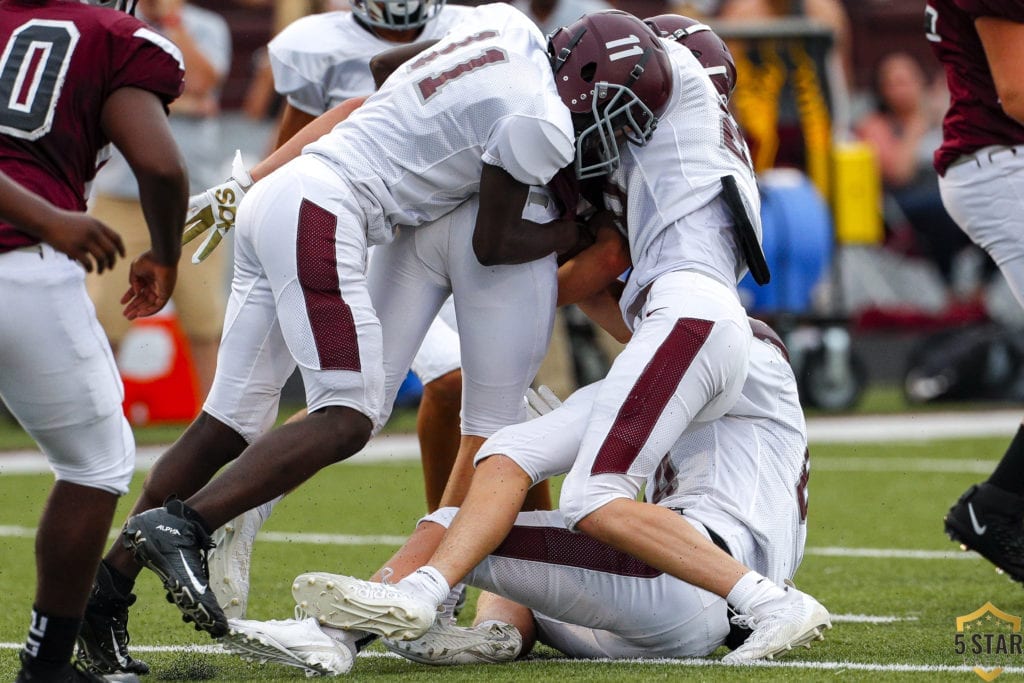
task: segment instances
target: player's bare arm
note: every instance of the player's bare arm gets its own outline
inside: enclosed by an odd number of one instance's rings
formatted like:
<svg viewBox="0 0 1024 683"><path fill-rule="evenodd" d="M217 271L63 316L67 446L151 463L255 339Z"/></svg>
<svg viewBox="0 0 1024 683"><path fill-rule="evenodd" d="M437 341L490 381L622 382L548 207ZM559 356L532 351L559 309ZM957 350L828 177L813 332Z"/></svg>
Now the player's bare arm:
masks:
<svg viewBox="0 0 1024 683"><path fill-rule="evenodd" d="M541 258L552 253L563 253L573 248L579 240L580 231L575 221L556 221L540 224L520 218L529 195L529 186L518 181L502 168L489 164L484 164L481 174L480 191L480 205L473 235L473 248L479 262L485 266L525 263Z"/></svg>
<svg viewBox="0 0 1024 683"><path fill-rule="evenodd" d="M376 55L369 62L370 69L374 79L375 88L379 88L396 69L404 63L421 52L437 44L440 40L427 40L400 46L387 50Z"/></svg>
<svg viewBox="0 0 1024 683"><path fill-rule="evenodd" d="M607 332L617 341L624 344L629 342L632 337L632 332L626 325L619 306L619 301L623 288L622 283L616 282L599 292L579 301L576 305L589 318Z"/></svg>
<svg viewBox="0 0 1024 683"><path fill-rule="evenodd" d="M298 157L306 145L315 141L332 130L339 123L343 121L365 101L367 97L355 97L344 101L311 121L288 139L285 143L281 145L270 155L250 169L251 178L255 182L265 177L291 160Z"/></svg>
<svg viewBox="0 0 1024 683"><path fill-rule="evenodd" d="M63 210L54 206L41 197L27 190L4 174L0 173L0 217L79 262L87 272L92 272L94 266L99 273L112 268L118 257L125 257L125 248L120 235L101 222L83 213Z"/></svg>
<svg viewBox="0 0 1024 683"><path fill-rule="evenodd" d="M123 314L130 319L150 315L160 310L170 298L176 281L178 260L181 252L180 233L184 221L188 198L188 180L186 167L172 136L163 105L153 93L135 88L121 88L110 95L103 108L102 125L105 133L124 156L138 181L141 203L150 233L151 249L133 260L129 277L129 289L121 300L126 306Z"/></svg>
<svg viewBox="0 0 1024 683"><path fill-rule="evenodd" d="M615 224L614 214L607 211L599 211L588 220L587 231L594 236L594 242L561 265L558 272L558 297L557 302L559 306L577 303L604 290L631 266L627 243Z"/></svg>
<svg viewBox="0 0 1024 683"><path fill-rule="evenodd" d="M274 148L275 150L280 148L290 139L306 126L315 120L315 116L295 107L287 102L281 115L280 122Z"/></svg>
<svg viewBox="0 0 1024 683"><path fill-rule="evenodd" d="M982 43L1003 111L1010 117L1024 125L1024 65L1024 24L996 17L979 17L974 23Z"/></svg>

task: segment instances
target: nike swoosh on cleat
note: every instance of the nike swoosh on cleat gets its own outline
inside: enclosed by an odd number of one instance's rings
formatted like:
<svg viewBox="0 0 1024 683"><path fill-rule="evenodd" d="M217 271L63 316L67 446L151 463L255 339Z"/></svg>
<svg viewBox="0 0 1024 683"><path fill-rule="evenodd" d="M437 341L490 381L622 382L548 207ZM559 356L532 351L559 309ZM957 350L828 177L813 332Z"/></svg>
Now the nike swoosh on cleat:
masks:
<svg viewBox="0 0 1024 683"><path fill-rule="evenodd" d="M116 635L112 626L110 630L114 655L119 665L123 668L128 666L128 661L125 655L122 654Z"/></svg>
<svg viewBox="0 0 1024 683"><path fill-rule="evenodd" d="M987 529L987 525L983 525L979 524L971 503L968 503L968 510L973 530L979 535L984 535Z"/></svg>
<svg viewBox="0 0 1024 683"><path fill-rule="evenodd" d="M184 556L182 551L179 548L179 556L181 557L183 565L192 585L199 594L200 595L204 595L208 587L202 583L193 573Z"/></svg>

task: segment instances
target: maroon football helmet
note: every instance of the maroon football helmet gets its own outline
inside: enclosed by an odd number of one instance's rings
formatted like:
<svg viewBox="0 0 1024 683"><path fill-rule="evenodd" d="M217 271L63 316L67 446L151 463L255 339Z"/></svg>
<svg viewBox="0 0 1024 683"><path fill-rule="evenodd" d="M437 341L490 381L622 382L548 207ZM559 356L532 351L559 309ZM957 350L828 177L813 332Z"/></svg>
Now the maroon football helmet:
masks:
<svg viewBox="0 0 1024 683"><path fill-rule="evenodd" d="M619 138L641 146L648 142L669 100L672 89L672 67L667 53L657 35L644 23L632 15L617 9L587 14L569 26L557 29L548 37L548 49L559 95L572 114L576 133L576 174L581 179L605 174L615 169L619 162Z"/></svg>
<svg viewBox="0 0 1024 683"><path fill-rule="evenodd" d="M734 60L728 47L716 33L707 25L697 20L677 14L665 14L646 19L645 22L657 33L665 38L675 40L689 49L697 58L711 79L717 90L726 100L730 98L736 83L737 73Z"/></svg>

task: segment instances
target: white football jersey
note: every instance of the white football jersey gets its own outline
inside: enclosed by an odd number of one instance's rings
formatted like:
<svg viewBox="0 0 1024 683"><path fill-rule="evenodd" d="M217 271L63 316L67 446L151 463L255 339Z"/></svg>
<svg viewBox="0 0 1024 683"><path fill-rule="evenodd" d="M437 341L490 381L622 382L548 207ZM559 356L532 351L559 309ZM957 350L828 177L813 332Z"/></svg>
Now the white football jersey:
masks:
<svg viewBox="0 0 1024 683"><path fill-rule="evenodd" d="M335 11L303 17L286 27L267 46L276 90L294 107L316 117L347 99L372 93L375 88L368 61L374 56L399 45L383 39L360 25L350 11ZM425 25L417 41L439 39L473 10L469 7L446 5L438 16Z"/></svg>
<svg viewBox="0 0 1024 683"><path fill-rule="evenodd" d="M739 400L726 416L684 434L649 479L646 490L650 502L685 510L687 515L722 533L727 543L736 548L749 548L752 555L744 558L749 566L778 583L793 576L802 559L806 535L807 484L809 464L805 422L791 365L776 345L755 334L748 374ZM747 538L729 538L729 534L742 532Z"/></svg>
<svg viewBox="0 0 1024 683"><path fill-rule="evenodd" d="M684 221L685 217L710 204L722 191L721 177L733 175L760 241L759 196L747 146L735 122L723 104L699 62L688 49L672 41L663 41L676 68L673 74L673 94L647 146L624 145L620 167L611 174L605 199L609 208L625 219L634 268L622 300L624 312L636 294L663 272L686 269L702 272L728 285L735 285L747 268L732 226L709 225L705 220Z"/></svg>
<svg viewBox="0 0 1024 683"><path fill-rule="evenodd" d="M371 245L390 240L395 225L416 226L443 216L478 191L483 163L498 165L523 184L544 185L574 157L574 136L570 114L558 95L542 34L522 13L507 5L488 7L488 16L499 15L500 21L481 28L467 22L449 33L440 43L400 67L366 103L332 131L303 150L323 159L355 188L367 216L367 230Z"/></svg>

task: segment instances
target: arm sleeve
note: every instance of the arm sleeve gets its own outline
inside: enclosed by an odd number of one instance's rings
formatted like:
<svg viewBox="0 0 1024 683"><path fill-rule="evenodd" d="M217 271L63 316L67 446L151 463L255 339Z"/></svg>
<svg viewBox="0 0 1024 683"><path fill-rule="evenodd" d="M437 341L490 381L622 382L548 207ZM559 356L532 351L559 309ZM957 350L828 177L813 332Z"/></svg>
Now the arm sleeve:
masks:
<svg viewBox="0 0 1024 683"><path fill-rule="evenodd" d="M491 132L482 157L484 162L502 168L517 180L528 185L546 185L557 172L573 160L574 150L573 141L557 126L543 119L523 116L509 116L499 121Z"/></svg>

